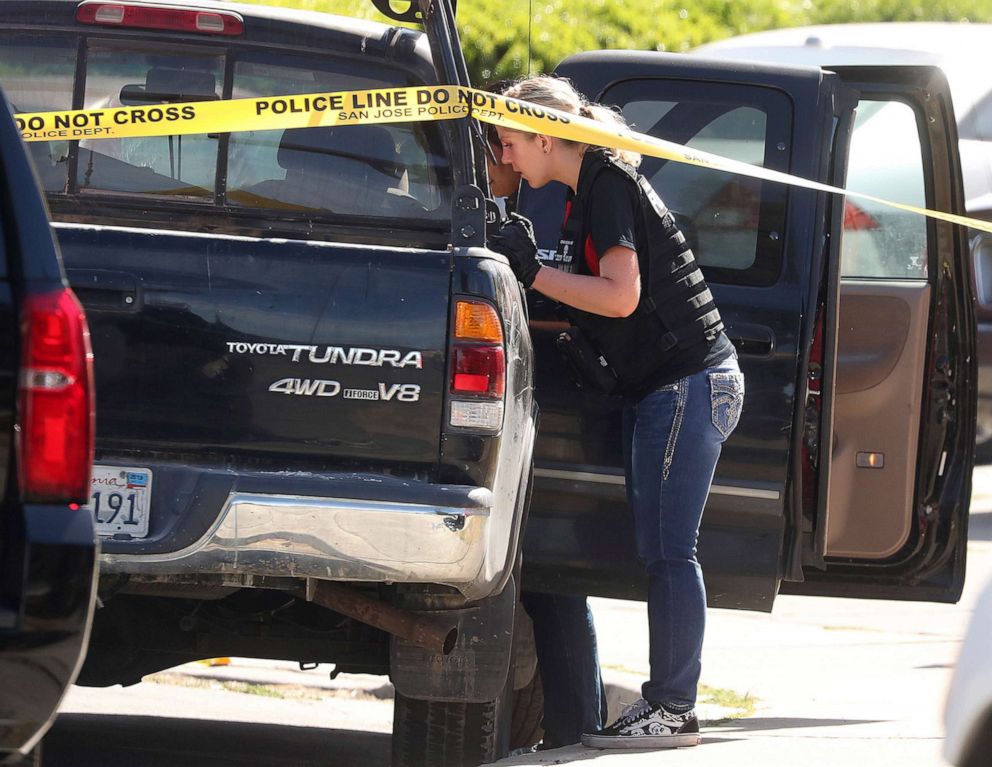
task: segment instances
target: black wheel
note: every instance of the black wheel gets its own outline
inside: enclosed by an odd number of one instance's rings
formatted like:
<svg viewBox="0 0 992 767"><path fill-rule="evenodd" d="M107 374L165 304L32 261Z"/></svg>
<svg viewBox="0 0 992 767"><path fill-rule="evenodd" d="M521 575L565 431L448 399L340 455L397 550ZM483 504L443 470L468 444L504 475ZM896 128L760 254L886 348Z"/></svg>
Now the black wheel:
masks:
<svg viewBox="0 0 992 767"><path fill-rule="evenodd" d="M539 673L535 672L525 687L512 691L512 707L504 703L511 698L506 694L495 701L480 704L422 701L395 694L392 748L392 767L472 767L499 759L514 750L535 746L543 737L542 723L544 703L543 689Z"/></svg>
<svg viewBox="0 0 992 767"><path fill-rule="evenodd" d="M509 696L504 695L493 701L482 703L440 702L410 699L396 692L394 700L394 713L392 747L392 767L473 767L499 759L509 754Z"/></svg>

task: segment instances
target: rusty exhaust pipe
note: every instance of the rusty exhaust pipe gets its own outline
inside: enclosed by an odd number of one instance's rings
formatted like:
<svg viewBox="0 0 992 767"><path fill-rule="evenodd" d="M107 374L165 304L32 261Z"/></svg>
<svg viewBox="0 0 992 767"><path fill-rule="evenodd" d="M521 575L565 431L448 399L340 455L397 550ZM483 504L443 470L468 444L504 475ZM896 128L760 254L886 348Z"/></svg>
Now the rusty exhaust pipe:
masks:
<svg viewBox="0 0 992 767"><path fill-rule="evenodd" d="M457 627L438 618L418 615L412 612L394 607L366 596L354 590L336 583L318 580L313 586L295 591L296 595L314 603L404 639L421 648L444 655L450 654L454 648L458 635Z"/></svg>

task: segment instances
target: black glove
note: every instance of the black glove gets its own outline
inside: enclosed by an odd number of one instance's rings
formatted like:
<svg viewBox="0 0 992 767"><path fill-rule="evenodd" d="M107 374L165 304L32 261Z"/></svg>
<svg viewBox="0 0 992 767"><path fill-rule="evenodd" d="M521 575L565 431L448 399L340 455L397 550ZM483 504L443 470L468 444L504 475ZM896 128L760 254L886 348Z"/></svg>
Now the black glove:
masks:
<svg viewBox="0 0 992 767"><path fill-rule="evenodd" d="M512 212L497 232L488 238L489 249L506 257L517 279L527 288L531 287L541 266L537 256L537 247L531 222L526 218Z"/></svg>

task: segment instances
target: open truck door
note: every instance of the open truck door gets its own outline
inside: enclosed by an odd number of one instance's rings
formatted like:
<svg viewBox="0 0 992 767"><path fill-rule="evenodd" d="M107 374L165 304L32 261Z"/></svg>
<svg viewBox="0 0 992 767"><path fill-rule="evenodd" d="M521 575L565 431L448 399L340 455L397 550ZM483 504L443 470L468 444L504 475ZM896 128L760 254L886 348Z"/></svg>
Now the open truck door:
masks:
<svg viewBox="0 0 992 767"><path fill-rule="evenodd" d="M804 582L784 582L782 591L810 594L957 602L964 582L975 423L975 319L966 230L960 226L849 196L844 209L839 252L831 260L839 272L827 293L826 317L836 314L838 322L825 324L823 378L830 388L828 428L822 428L816 507L804 520L813 532L802 545ZM837 67L837 74L860 94L847 154L846 188L925 208L962 214L964 207L956 125L946 79L935 67ZM829 466L823 467L823 453L829 453Z"/></svg>

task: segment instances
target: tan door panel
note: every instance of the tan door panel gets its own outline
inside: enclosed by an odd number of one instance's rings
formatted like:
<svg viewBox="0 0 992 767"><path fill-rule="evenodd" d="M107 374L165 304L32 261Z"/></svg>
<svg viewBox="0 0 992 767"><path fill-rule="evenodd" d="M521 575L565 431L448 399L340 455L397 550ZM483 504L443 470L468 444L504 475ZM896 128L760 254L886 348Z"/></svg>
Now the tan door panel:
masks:
<svg viewBox="0 0 992 767"><path fill-rule="evenodd" d="M841 289L834 413L834 432L827 525L826 556L865 559L883 559L896 553L907 541L911 528L930 293L930 286L923 281L842 280ZM866 464L870 453L885 458L882 468L859 467L858 454Z"/></svg>

